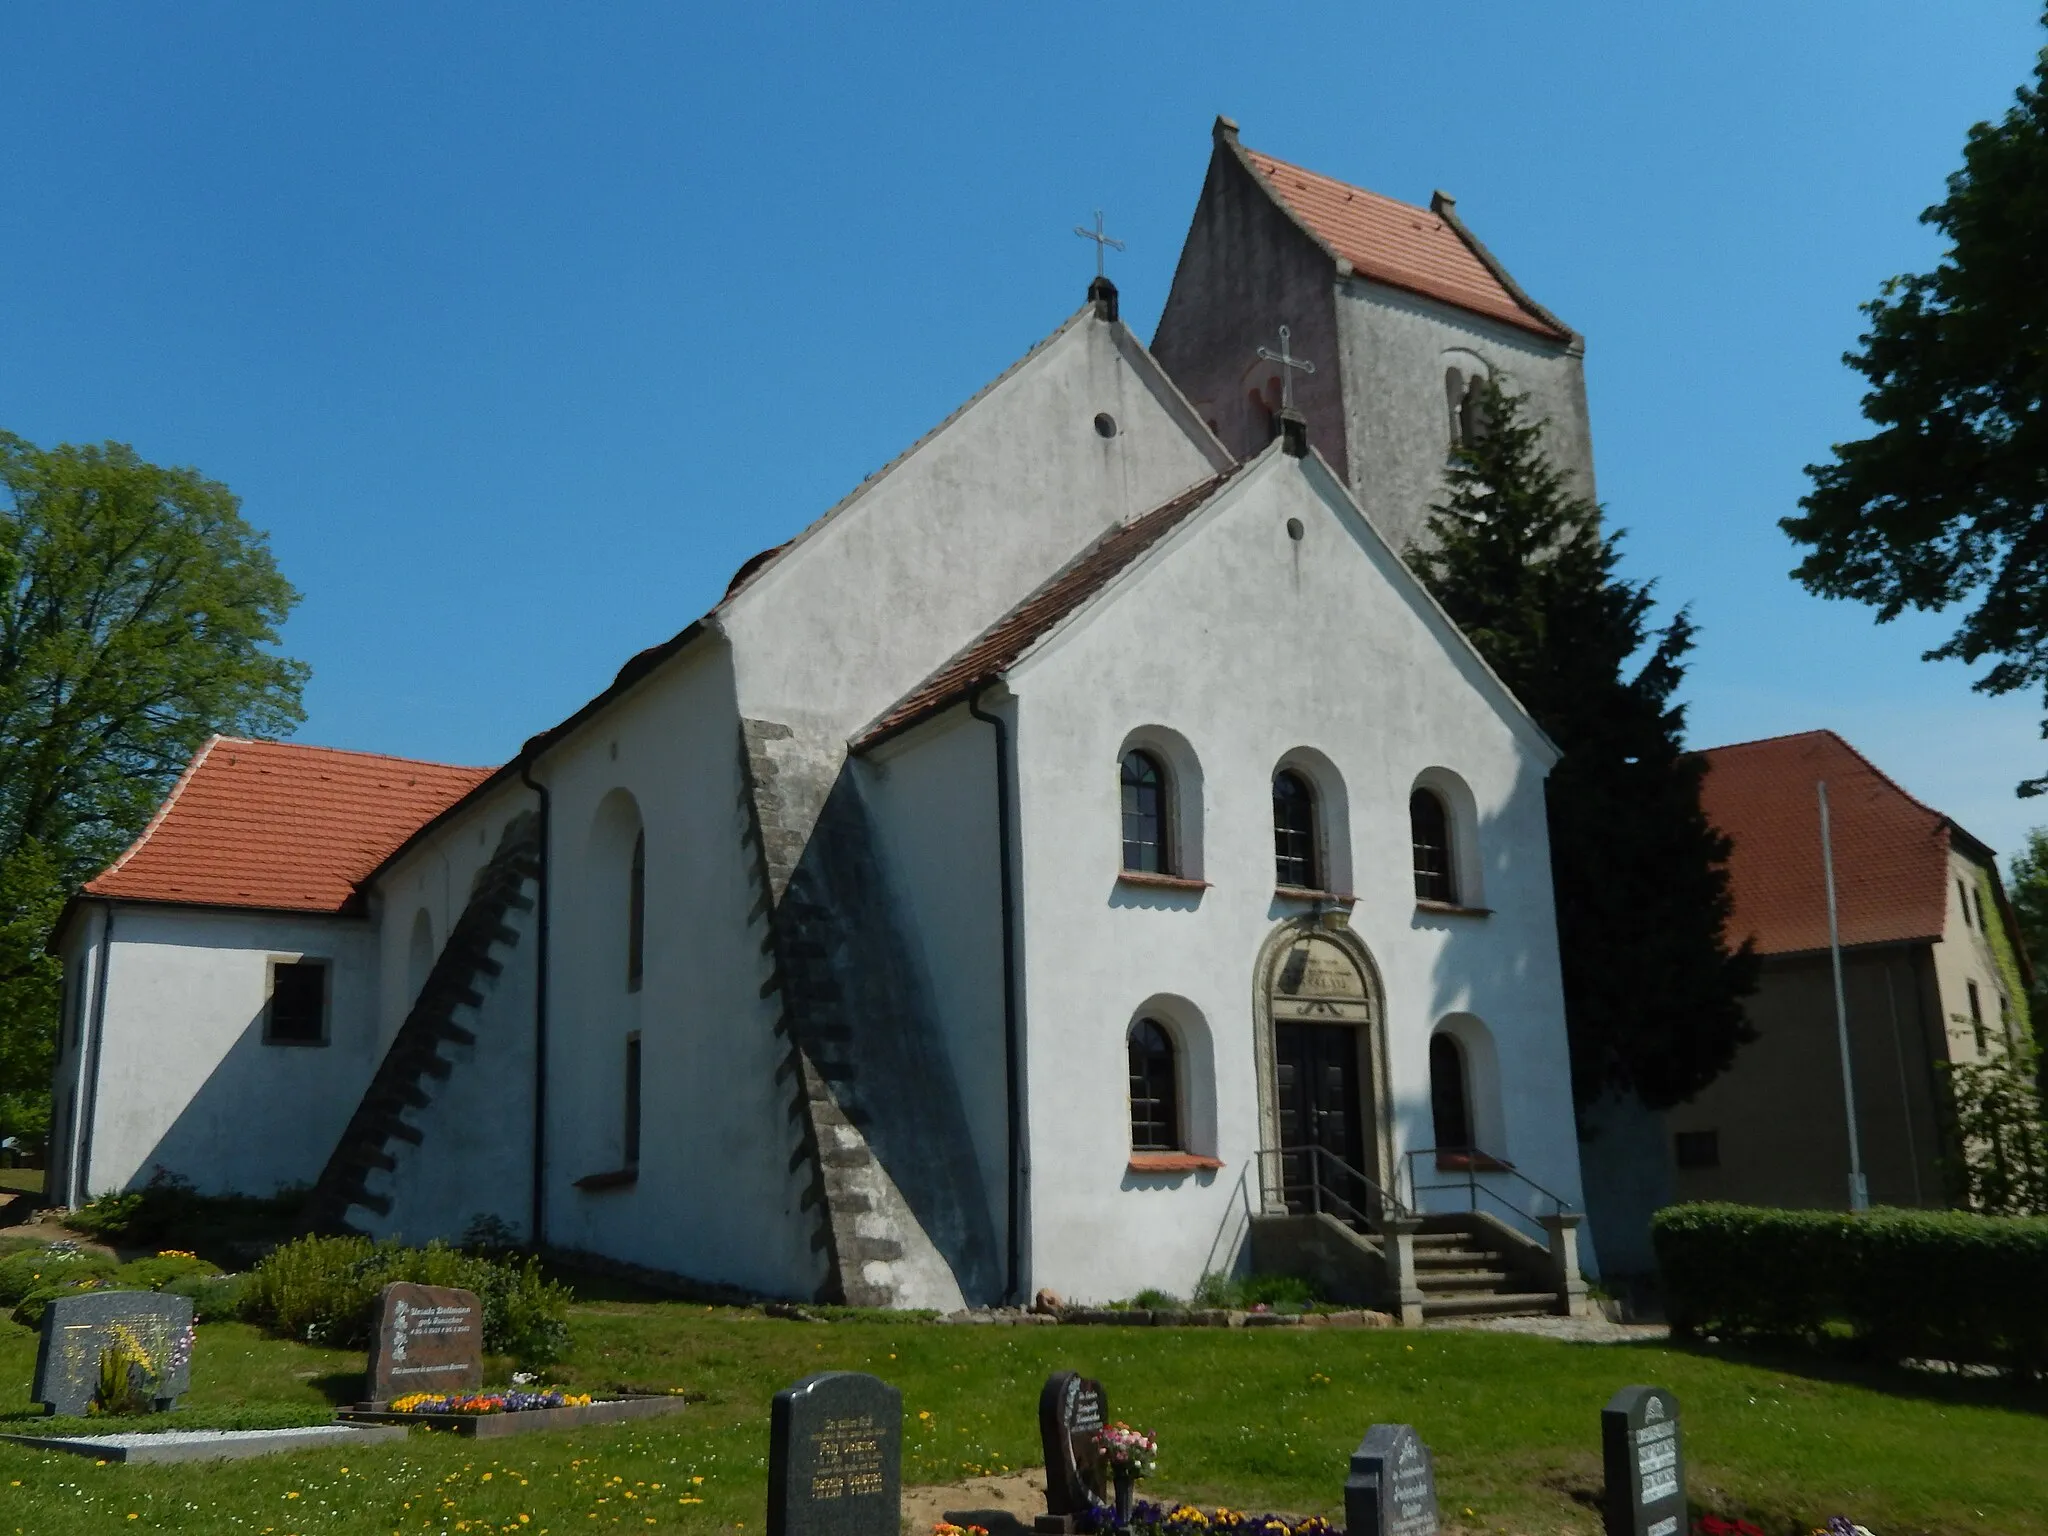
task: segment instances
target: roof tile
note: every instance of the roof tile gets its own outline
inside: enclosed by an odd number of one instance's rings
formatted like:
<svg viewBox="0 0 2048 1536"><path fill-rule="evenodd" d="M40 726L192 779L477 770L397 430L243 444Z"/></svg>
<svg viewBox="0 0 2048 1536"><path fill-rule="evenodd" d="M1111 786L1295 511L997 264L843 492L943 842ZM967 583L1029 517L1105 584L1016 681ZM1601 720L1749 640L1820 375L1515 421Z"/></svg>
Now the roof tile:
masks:
<svg viewBox="0 0 2048 1536"><path fill-rule="evenodd" d="M117 861L83 887L91 897L264 909L336 912L348 907L360 881L413 831L489 777L490 769L459 767L335 749L216 736L200 749L148 827Z"/></svg>
<svg viewBox="0 0 2048 1536"><path fill-rule="evenodd" d="M1454 305L1556 340L1566 336L1545 316L1532 313L1444 219L1429 209L1409 205L1245 147L1242 154L1288 209L1362 276Z"/></svg>
<svg viewBox="0 0 2048 1536"><path fill-rule="evenodd" d="M1845 946L1937 940L1945 929L1950 831L1949 818L1915 800L1835 733L1823 730L1706 750L1702 802L1710 820L1734 843L1729 868L1734 910L1728 930L1731 941L1753 936L1759 953L1767 955L1825 950L1829 942L1816 784L1827 782L1841 944Z"/></svg>

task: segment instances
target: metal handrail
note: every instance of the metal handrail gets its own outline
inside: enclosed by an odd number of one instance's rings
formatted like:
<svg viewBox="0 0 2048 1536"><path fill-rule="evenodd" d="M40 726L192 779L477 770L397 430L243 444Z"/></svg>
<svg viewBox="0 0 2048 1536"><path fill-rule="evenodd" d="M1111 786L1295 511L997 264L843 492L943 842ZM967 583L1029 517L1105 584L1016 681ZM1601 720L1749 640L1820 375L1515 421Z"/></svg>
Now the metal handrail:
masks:
<svg viewBox="0 0 2048 1536"><path fill-rule="evenodd" d="M1377 1230L1387 1215L1400 1220L1412 1214L1401 1201L1339 1156L1318 1145L1259 1149L1258 1154L1262 1199L1277 1195L1284 1204L1288 1191L1284 1158L1307 1157L1311 1163L1308 1191L1312 1212L1333 1214L1369 1230ZM1383 1211L1380 1217L1361 1210L1339 1193L1327 1175L1330 1169L1346 1177L1378 1200ZM1268 1160L1272 1160L1273 1172L1270 1181L1267 1174Z"/></svg>
<svg viewBox="0 0 2048 1536"><path fill-rule="evenodd" d="M1479 1195L1484 1194L1510 1212L1525 1219L1540 1221L1543 1213L1516 1205L1497 1190L1479 1181L1481 1173L1505 1175L1549 1201L1557 1214L1565 1214L1575 1209L1569 1201L1524 1174L1512 1164L1490 1155L1475 1147L1445 1148L1410 1149L1404 1156L1410 1195L1420 1210L1424 1191L1465 1189L1468 1195L1468 1208L1477 1214ZM1417 1180L1415 1159L1426 1156L1434 1158L1448 1154L1466 1158L1464 1179L1423 1184ZM1482 1158L1491 1166L1479 1167Z"/></svg>

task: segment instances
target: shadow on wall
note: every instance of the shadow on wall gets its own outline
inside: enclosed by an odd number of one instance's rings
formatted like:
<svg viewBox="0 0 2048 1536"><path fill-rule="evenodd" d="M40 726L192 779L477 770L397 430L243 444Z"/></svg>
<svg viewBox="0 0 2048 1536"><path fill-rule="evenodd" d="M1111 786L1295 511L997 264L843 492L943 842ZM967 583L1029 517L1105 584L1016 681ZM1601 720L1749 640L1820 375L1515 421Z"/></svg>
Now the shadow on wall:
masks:
<svg viewBox="0 0 2048 1536"><path fill-rule="evenodd" d="M1212 1240L1201 1274L1238 1278L1250 1272L1250 1222L1258 1209L1254 1202L1260 1198L1252 1183L1253 1162L1241 1166L1229 1199Z"/></svg>
<svg viewBox="0 0 2048 1536"><path fill-rule="evenodd" d="M1473 1007L1476 998L1538 1001L1561 982L1531 938L1536 932L1556 932L1547 922L1540 930L1506 910L1481 918L1418 907L1413 926L1446 935L1433 977L1429 1033L1444 1025L1458 1038L1470 1073L1467 1123L1477 1138L1477 1150L1521 1165L1531 1157L1526 1142L1553 1129L1535 1118L1554 1113L1565 1117L1555 1144L1577 1155L1587 1225L1581 1253L1588 1274L1628 1268L1631 1254L1648 1250L1648 1218L1670 1198L1670 1177L1660 1135L1650 1144L1620 1125L1581 1143L1572 1104L1568 1053L1558 1063L1562 1078L1557 1110L1517 1102L1512 1070L1500 1067L1499 1056L1513 1058L1536 1024L1537 1007ZM1427 769L1417 784L1437 790L1451 814L1450 867L1458 884L1451 905L1498 906L1501 893L1528 879L1549 888L1550 872L1516 868L1519 846L1501 831L1501 817L1480 814L1471 795L1437 769ZM1416 1128L1410 1148L1434 1146L1434 1107L1426 1096L1396 1100L1397 1123ZM1425 1183L1433 1176L1460 1185L1455 1197L1442 1191L1424 1204L1436 1210L1447 1200L1464 1209L1465 1174L1434 1174L1427 1159L1404 1160L1402 1198L1407 1198L1410 1165ZM1506 803L1532 802L1543 815L1544 777L1525 764ZM1477 1181L1521 1205L1534 1193L1511 1178L1480 1176ZM1529 1163L1526 1174L1545 1187L1556 1187L1562 1172ZM1498 937L1510 918L1522 941L1508 945ZM1482 1208L1507 1220L1506 1207L1482 1195ZM1541 1240L1532 1222L1513 1223ZM1459 942L1467 934L1487 942ZM1473 1051L1475 1038L1489 1048Z"/></svg>
<svg viewBox="0 0 2048 1536"><path fill-rule="evenodd" d="M1004 1285L1003 1256L976 1158L964 1108L938 1023L932 988L905 939L897 902L883 872L871 816L851 765L843 762L783 897L795 920L794 937L809 961L798 1014L798 1036L838 1101L948 1266L970 1306L1000 1300Z"/></svg>
<svg viewBox="0 0 2048 1536"><path fill-rule="evenodd" d="M267 1196L289 1186L314 1183L368 1083L375 1062L332 1045L266 1044L263 1013L257 1012L126 1182L130 1189L145 1186L158 1168L191 1182L200 1193ZM103 1121L94 1137L104 1148L108 1128Z"/></svg>

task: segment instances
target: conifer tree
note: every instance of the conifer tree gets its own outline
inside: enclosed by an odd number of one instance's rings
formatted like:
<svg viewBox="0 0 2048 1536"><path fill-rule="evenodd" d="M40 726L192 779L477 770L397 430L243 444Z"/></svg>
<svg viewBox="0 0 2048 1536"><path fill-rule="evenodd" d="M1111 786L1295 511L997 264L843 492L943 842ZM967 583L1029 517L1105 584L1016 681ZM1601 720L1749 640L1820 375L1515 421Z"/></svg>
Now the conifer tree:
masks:
<svg viewBox="0 0 2048 1536"><path fill-rule="evenodd" d="M1654 1109L1689 1099L1729 1065L1738 1046L1752 1037L1740 1002L1755 986L1757 963L1747 943L1731 952L1723 935L1731 907L1725 863L1731 845L1710 825L1699 803L1704 764L1681 746L1684 708L1673 700L1695 632L1684 610L1653 630L1651 583L1635 584L1618 575L1617 535L1603 535L1598 506L1575 494L1542 450L1543 423L1530 417L1525 399L1488 380L1477 383L1480 430L1452 454L1444 499L1432 508L1429 546L1410 551L1409 563L1563 753L1547 784L1548 818L1575 1102L1582 1113L1607 1095L1633 1093Z"/></svg>

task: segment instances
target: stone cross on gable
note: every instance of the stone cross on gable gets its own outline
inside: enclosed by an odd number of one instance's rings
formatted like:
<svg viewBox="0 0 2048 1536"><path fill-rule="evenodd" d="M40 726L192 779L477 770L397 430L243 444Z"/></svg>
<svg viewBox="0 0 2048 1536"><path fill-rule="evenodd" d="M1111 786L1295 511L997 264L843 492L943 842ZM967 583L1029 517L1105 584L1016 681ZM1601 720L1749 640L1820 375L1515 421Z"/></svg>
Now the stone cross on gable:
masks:
<svg viewBox="0 0 2048 1536"><path fill-rule="evenodd" d="M1260 359L1280 364L1282 368L1282 409L1291 411L1293 407L1293 384L1295 371L1311 375L1315 372L1315 365L1310 361L1293 357L1290 348L1290 328L1282 324L1279 329L1281 349L1277 354L1264 346L1257 349Z"/></svg>
<svg viewBox="0 0 2048 1536"><path fill-rule="evenodd" d="M1105 277L1104 263L1107 248L1114 248L1122 252L1126 248L1124 242L1107 236L1104 230L1104 214L1099 208L1095 213L1095 227L1092 231L1084 226L1075 226L1074 233L1078 236L1095 242L1097 253L1097 279Z"/></svg>

